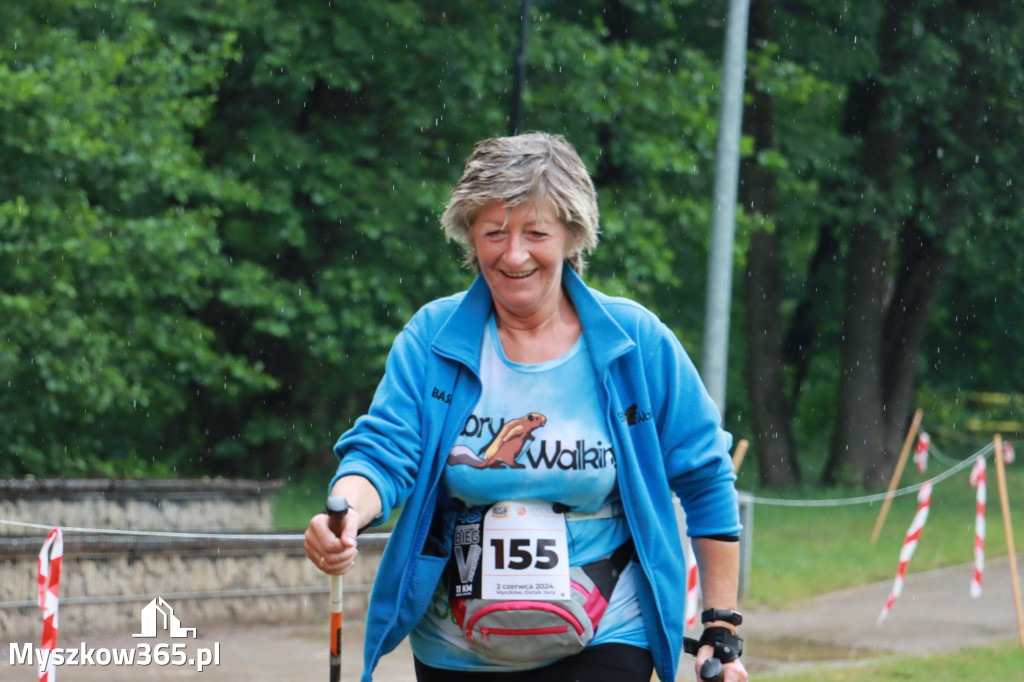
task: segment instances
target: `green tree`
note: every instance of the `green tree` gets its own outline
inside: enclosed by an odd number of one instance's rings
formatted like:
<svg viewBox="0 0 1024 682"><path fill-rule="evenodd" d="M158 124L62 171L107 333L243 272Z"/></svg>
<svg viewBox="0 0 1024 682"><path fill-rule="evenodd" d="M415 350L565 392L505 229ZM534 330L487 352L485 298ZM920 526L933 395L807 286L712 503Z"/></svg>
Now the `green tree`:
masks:
<svg viewBox="0 0 1024 682"><path fill-rule="evenodd" d="M248 191L227 177L207 171L192 136L209 115L220 74L235 52L230 31L202 45L163 36L152 16L136 3L53 2L5 4L0 10L3 57L0 61L0 373L5 388L0 397L1 473L78 474L93 472L120 474L173 468L166 451L195 448L200 435L176 419L197 394L210 389L228 395L275 383L244 358L225 353L215 331L196 319L215 289L233 276L220 250L216 226L221 206L243 201Z"/></svg>
<svg viewBox="0 0 1024 682"><path fill-rule="evenodd" d="M259 361L279 381L278 388L243 400L203 406L197 417L209 437L207 466L272 475L324 460L325 448L368 403L393 335L419 305L467 286L470 276L458 268L456 250L442 240L436 219L474 141L506 132L519 25L518 2L483 10L476 3L450 4L442 10L407 1L359 5L287 4L255 1L194 9L187 21L204 26L237 27L241 55L220 87L215 116L202 131L201 142L209 160L259 190L257 199L226 212L220 222L224 251L252 283L220 294L202 318L220 331L231 351ZM524 127L563 133L578 147L598 177L606 240L593 260L593 279L613 291L633 293L683 319L666 293L682 280L671 264L681 244L667 238L663 224L700 223L707 212L701 177L710 164L713 139L705 126L711 99L710 64L697 50L680 50L670 4L593 2L568 9L555 2L533 7ZM639 145L630 138L656 121L665 131ZM694 230L687 243L701 245L703 230Z"/></svg>
<svg viewBox="0 0 1024 682"><path fill-rule="evenodd" d="M814 103L836 114L831 128L808 127L789 139L780 125L772 145L787 163L781 168L766 167L774 184L790 182L794 171L812 179L817 191L800 203L800 208L814 207L816 245L802 248L798 219L779 210L780 200L765 215L776 235L756 234L751 243L783 239L789 246L787 270L808 273L797 291L755 310L759 320L781 316L789 306L789 333L774 335L775 359L788 367L786 377L773 377L764 368L773 354L752 355L755 376L775 384L769 389L775 396L798 395L814 356L830 358L829 343L839 348L838 373L823 367L821 377L835 376L838 387L831 453L822 476L826 483L845 481L873 486L887 481L908 425L921 368L918 363L934 304L950 271L978 274L972 260L1004 257L985 248L985 243L1015 241L1020 232L1019 191L1009 183L1014 165L1006 151L1006 133L1021 116L1019 99L1005 94L1019 90L1022 74L1011 40L1024 21L1019 7L987 3L864 3L813 10L796 2L770 11L773 35L786 35L775 50L803 70L842 88L841 110L830 99ZM811 164L796 164L807 130L815 130L834 145L830 153L809 158ZM770 290L781 266L753 275L748 305L758 307L757 289ZM777 123L797 115L774 101L773 120ZM844 278L841 300L825 278L830 273ZM799 416L807 410L789 402L783 405ZM776 451L761 467L772 466L783 455ZM757 435L761 444L772 434L762 429ZM778 384L791 381L789 393Z"/></svg>
<svg viewBox="0 0 1024 682"><path fill-rule="evenodd" d="M508 131L522 3L346 3L221 0L199 3L39 0L0 7L0 108L0 380L5 381L0 436L13 456L0 459L5 474L127 474L168 473L281 476L302 467L330 465L329 444L367 406L394 334L420 304L465 287L470 280L436 221L473 142ZM826 480L879 481L911 407L921 347L927 348L932 393L972 371L969 361L936 354L938 348L976 349L981 311L1008 315L990 300L1016 281L1008 263L1020 240L1013 134L1020 116L1021 69L1012 37L1023 22L1017 7L946 1L928 5L861 1L833 7L754 0L738 256L748 275L734 344L731 383L728 427L740 434L753 427L766 483L791 484L808 468L796 458L809 436L835 431ZM522 127L562 133L579 148L597 183L604 232L587 277L605 291L633 296L661 313L696 357L699 352L724 10L685 0L588 0L532 3ZM984 243L1000 243L998 276L971 291L942 290L943 273L964 284L990 266ZM929 315L937 295L949 306L975 306L972 316Z"/></svg>

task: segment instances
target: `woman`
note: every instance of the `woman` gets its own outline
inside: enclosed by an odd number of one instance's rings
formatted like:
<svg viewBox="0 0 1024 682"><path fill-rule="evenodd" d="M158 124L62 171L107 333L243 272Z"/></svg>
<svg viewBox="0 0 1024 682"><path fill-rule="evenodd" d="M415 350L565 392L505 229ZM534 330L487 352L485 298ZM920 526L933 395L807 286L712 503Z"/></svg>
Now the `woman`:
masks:
<svg viewBox="0 0 1024 682"><path fill-rule="evenodd" d="M367 617L364 680L369 680L379 658L409 635L419 681L606 680L648 682L654 669L662 680L675 680L683 632L685 574L671 493L676 492L684 507L701 574L707 626L695 667L717 653L729 682L746 680L735 635L739 522L727 433L690 360L671 331L650 312L629 300L605 296L583 284L584 256L597 244L598 212L593 184L576 151L560 136L534 133L482 141L469 159L441 220L447 236L466 246L466 263L480 273L469 290L422 307L396 338L371 408L335 445L340 464L329 491L345 496L350 506L340 539L329 532L324 514L314 516L306 533L306 555L326 573L345 574L356 560L356 532L403 507L377 575Z"/></svg>

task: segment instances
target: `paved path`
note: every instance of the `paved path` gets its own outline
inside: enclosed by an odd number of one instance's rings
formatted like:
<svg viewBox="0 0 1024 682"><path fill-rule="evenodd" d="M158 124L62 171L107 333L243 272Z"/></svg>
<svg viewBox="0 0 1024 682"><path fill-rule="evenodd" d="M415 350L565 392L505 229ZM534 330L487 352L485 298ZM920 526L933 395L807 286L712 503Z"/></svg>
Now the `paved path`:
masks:
<svg viewBox="0 0 1024 682"><path fill-rule="evenodd" d="M816 662L847 660L890 653L907 654L950 652L966 647L989 645L1001 640L1017 640L1019 636L1009 562L1005 558L989 562L985 572L982 596L975 600L968 594L973 567L964 565L908 576L902 593L884 623L876 625L877 618L891 590L892 580L815 597L785 610L754 609L750 611L749 622L743 626L751 654L750 668L764 671Z"/></svg>
<svg viewBox="0 0 1024 682"><path fill-rule="evenodd" d="M931 653L1019 638L1008 561L992 561L986 570L984 592L977 601L969 596L970 566L960 566L908 577L903 593L881 627L874 623L889 593L891 582L879 583L810 599L784 610L747 609L743 633L747 643L746 664L752 676L826 662L839 662L891 653ZM89 682L132 680L169 682L193 677L211 682L247 682L267 680L322 680L328 672L327 631L325 626L299 626L237 630L209 630L201 632L199 640L188 640L187 653L195 656L197 647L210 648L219 645L220 663L197 674L194 666L117 666L65 667L59 672L59 679ZM343 682L357 682L362 665L361 647L363 631L360 624L346 624L343 646ZM409 647L405 644L383 659L375 678L384 682L414 682ZM30 682L38 679L35 666L17 665L9 671L9 651L1 650L0 679ZM92 649L134 647L140 642L127 635L87 637L84 643ZM684 659L684 668L677 680L694 680ZM61 642L62 647L78 646L79 642Z"/></svg>

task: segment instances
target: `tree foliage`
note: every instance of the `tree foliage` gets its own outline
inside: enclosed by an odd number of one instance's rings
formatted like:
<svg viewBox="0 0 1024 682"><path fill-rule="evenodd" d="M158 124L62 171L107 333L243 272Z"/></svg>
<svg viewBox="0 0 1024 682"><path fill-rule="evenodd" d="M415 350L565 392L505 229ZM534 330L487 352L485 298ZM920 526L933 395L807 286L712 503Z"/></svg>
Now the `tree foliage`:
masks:
<svg viewBox="0 0 1024 682"><path fill-rule="evenodd" d="M1024 18L1018 6L983 3L864 2L821 7L812 4L757 2L772 29L773 43L759 53L775 52L827 84L826 90L841 96L825 100L834 122L822 131L834 145L832 154L814 157L815 166L802 167L814 183L813 194L796 204L800 209L815 208L803 220L776 210L781 202L775 201L769 214L774 231L756 233L751 242L774 244L789 270L808 273L795 294L781 295L767 308L756 295L747 297L761 320L783 315L787 299L796 300L787 333L775 333L775 348L759 357L762 367L781 358L790 369L791 396L806 402L801 385L815 357L834 357L820 345L832 343L839 348L838 371L826 370L837 386L831 452L822 475L827 484L841 481L872 486L887 481L914 408L916 383L923 375L941 383L944 379L919 364L935 302L950 271L959 279L986 276L975 257L1019 269L987 246L1014 240L1020 248L1019 189L1011 187L1014 164L1006 154L1008 131L1017 127L1024 113L1019 104L1021 69L1013 39ZM762 478L770 483L793 457L793 451L772 435L789 427L786 409L806 414L806 409L786 402L759 401L753 411L766 410L758 436L770 456L762 461ZM807 127L793 140L780 127L766 149L789 161L798 158L788 147L804 148ZM811 259L791 259L801 253L783 244L808 234L817 236ZM973 307L971 294L962 290L947 292L945 306ZM797 111L772 93L776 121ZM761 390L777 397L786 396L780 377L768 377L777 384ZM776 183L785 182L792 165L766 173ZM823 272L842 277L842 289L823 280ZM770 375L764 369L754 372L752 384ZM771 75L765 74L762 93L773 87ZM778 34L799 39L775 43ZM947 331L933 326L932 335L945 336ZM764 280L750 281L754 293Z"/></svg>
<svg viewBox="0 0 1024 682"><path fill-rule="evenodd" d="M37 0L0 6L0 381L1 475L279 475L328 462L328 446L368 404L393 336L414 310L428 300L464 288L470 280L436 220L474 142L508 131L520 19L518 1L426 3L404 0L367 3L255 0L166 3L106 0ZM1020 114L1021 66L1012 33L1024 23L1016 6L944 2L923 5L862 0L823 8L805 2L761 3L770 32L750 46L748 103L748 123L737 261L751 276L734 312L752 325L734 325L727 424L741 436L754 416L758 452L775 426L793 433L783 457L796 464L810 434L820 437L853 411L840 349L856 325L842 315L852 305L839 280L862 275L852 260L858 233L884 246L875 295L872 353L901 348L922 361L910 369L934 393L965 378L1010 391L998 372L970 362L977 349L1003 351L983 330L986 315L1006 315L1001 292L1021 281L1008 254L1020 247L1013 145ZM564 134L580 151L598 186L603 233L587 277L605 291L630 295L655 309L699 357L724 9L686 0L587 0L530 3L523 127ZM923 289L939 303L890 296L917 264L923 247L944 258L955 287ZM937 314L909 347L894 310L907 305ZM781 369L765 394L764 372L742 371L747 353ZM982 287L962 286L990 268L996 272ZM764 423L759 410L767 403L784 409ZM754 343L775 319L772 344ZM904 395L893 417L897 423L909 405Z"/></svg>
<svg viewBox="0 0 1024 682"><path fill-rule="evenodd" d="M165 472L277 476L316 460L370 399L392 337L412 312L427 300L465 287L471 276L458 268L456 249L442 240L436 219L474 141L506 132L518 2L481 9L476 2L450 3L443 9L418 3L282 3L260 0L160 4L68 1L4 8L3 133L2 273L4 408L5 473L54 474ZM607 285L665 306L665 293L682 279L671 265L675 248L702 241L701 231L669 241L662 226L700 219L711 154L705 119L711 107L712 65L701 52L677 45L672 3L591 3L567 11L556 3L534 11L526 125L567 134L602 177L606 244L594 261ZM630 141L655 116L662 131L640 146ZM671 132L682 121L693 136ZM694 191L673 190L682 180Z"/></svg>
<svg viewBox="0 0 1024 682"><path fill-rule="evenodd" d="M205 168L193 134L209 120L222 70L237 53L230 32L205 45L163 36L156 21L141 5L52 2L6 4L0 11L5 55L0 66L0 222L0 363L6 388L0 395L0 437L7 452L0 466L9 472L79 474L96 471L109 474L172 470L162 451L170 445L193 449L202 443L197 434L184 428L170 435L198 391L215 391L227 395L277 383L242 357L227 352L217 334L196 317L220 287L237 279L221 249L217 223L223 206L242 200L249 190L223 174Z"/></svg>

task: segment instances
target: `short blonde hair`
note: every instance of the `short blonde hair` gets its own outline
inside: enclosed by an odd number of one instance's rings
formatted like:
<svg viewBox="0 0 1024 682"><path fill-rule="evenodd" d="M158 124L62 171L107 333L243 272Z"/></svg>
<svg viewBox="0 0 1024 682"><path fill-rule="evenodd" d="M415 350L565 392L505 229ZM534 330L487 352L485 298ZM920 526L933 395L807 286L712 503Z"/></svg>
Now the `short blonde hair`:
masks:
<svg viewBox="0 0 1024 682"><path fill-rule="evenodd" d="M560 135L535 132L513 136L487 139L478 143L467 161L463 174L452 190L450 199L440 221L447 239L457 241L465 247L463 265L479 271L479 264L469 248L469 231L483 206L498 201L510 207L533 201L544 201L550 204L556 216L568 229L570 238L579 241L580 247L568 255L568 262L581 275L585 268L584 254L592 251L597 244L599 232L599 214L595 190L590 175L575 149Z"/></svg>

